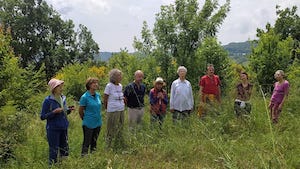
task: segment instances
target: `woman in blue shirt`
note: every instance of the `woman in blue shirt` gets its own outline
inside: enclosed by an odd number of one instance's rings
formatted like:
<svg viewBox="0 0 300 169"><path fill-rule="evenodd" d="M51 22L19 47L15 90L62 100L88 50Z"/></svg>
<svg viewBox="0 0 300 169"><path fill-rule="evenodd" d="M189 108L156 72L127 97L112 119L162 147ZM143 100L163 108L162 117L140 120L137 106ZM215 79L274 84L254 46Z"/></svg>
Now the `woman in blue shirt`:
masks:
<svg viewBox="0 0 300 169"><path fill-rule="evenodd" d="M101 110L101 99L100 94L95 90L98 90L98 79L96 78L88 78L86 81L86 87L87 91L81 96L80 101L79 113L82 120L82 125L84 138L83 141L81 155L83 156L88 154L88 151L90 147L90 153L91 153L96 150L97 141L100 131L102 125Z"/></svg>

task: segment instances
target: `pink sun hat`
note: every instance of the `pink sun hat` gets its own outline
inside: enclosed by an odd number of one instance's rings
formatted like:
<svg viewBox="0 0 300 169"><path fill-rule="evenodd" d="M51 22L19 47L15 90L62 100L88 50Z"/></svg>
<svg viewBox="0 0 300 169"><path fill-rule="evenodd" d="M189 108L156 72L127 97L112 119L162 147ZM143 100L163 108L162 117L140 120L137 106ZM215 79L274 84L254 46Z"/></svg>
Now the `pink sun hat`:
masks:
<svg viewBox="0 0 300 169"><path fill-rule="evenodd" d="M48 83L48 87L49 85L51 91L52 93L54 89L58 86L64 83L64 81L53 78L54 79L51 79Z"/></svg>

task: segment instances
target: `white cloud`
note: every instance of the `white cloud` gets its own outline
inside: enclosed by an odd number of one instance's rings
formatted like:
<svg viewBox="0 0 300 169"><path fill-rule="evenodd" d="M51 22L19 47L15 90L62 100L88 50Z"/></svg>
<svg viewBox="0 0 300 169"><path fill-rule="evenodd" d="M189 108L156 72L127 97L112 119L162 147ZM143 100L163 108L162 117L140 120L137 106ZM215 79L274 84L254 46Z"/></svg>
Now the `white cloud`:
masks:
<svg viewBox="0 0 300 169"><path fill-rule="evenodd" d="M143 14L143 9L139 6L129 6L129 9L128 10L130 15L132 15L134 17L138 18L139 20L143 18L142 16L144 13Z"/></svg>
<svg viewBox="0 0 300 169"><path fill-rule="evenodd" d="M61 14L64 19L72 19L76 25L82 24L88 27L91 31L95 40L99 43L100 49L102 51L119 51L119 49L127 47L128 51L133 51L132 44L134 36L140 36L143 21L146 21L151 29L155 21L155 14L159 13L161 5L168 5L175 2L175 0L140 0L136 1L128 0L45 0L50 4ZM231 0L231 9L219 30L218 37L222 44L226 44L230 42L240 42L255 38L257 28L264 29L266 24L269 23L274 24L277 16L275 7L277 3L283 8L290 7L294 5L300 7L300 0L294 0ZM201 8L205 0L198 0ZM220 5L224 4L226 0L219 0ZM300 9L298 11L300 14Z"/></svg>
<svg viewBox="0 0 300 169"><path fill-rule="evenodd" d="M80 13L84 14L89 15L100 13L106 14L110 12L111 11L111 7L109 3L109 0L45 0L48 2L53 5L56 10L63 13L60 14L64 15L68 15L70 11L71 12L77 14L75 13ZM67 9L71 9L66 12L62 9Z"/></svg>
<svg viewBox="0 0 300 169"><path fill-rule="evenodd" d="M300 7L300 0L281 0L277 1L269 0L254 0L250 1L244 0L231 0L231 10L228 15L221 27L218 34L219 41L223 44L227 44L231 42L239 42L248 40L252 40L256 38L256 32L257 28L264 29L267 23L269 23L273 25L277 17L276 14L276 5L279 4L282 9L287 7L291 7L294 5Z"/></svg>

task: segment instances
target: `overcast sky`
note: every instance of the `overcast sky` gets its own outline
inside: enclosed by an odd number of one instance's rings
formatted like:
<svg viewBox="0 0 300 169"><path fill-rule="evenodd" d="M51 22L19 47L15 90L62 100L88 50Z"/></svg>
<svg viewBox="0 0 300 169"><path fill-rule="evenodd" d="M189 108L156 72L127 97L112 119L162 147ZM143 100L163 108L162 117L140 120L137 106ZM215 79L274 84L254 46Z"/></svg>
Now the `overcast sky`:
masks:
<svg viewBox="0 0 300 169"><path fill-rule="evenodd" d="M130 52L134 51L132 45L134 36L140 37L143 20L147 22L150 28L152 28L155 21L155 14L160 13L160 5L169 5L170 3L174 3L174 0L46 0L54 9L60 13L63 19L72 19L76 26L83 24L92 32L94 40L98 43L101 52L107 51L110 52L117 52L121 49L127 48ZM249 39L255 39L256 31L257 28L265 28L265 26L268 22L273 25L276 19L276 5L280 5L282 8L296 6L298 7L298 16L300 12L300 0L231 0L231 9L219 30L218 39L223 45L225 45L231 42L243 42ZM199 0L199 5L201 10L204 0ZM220 5L224 4L225 0L219 0Z"/></svg>

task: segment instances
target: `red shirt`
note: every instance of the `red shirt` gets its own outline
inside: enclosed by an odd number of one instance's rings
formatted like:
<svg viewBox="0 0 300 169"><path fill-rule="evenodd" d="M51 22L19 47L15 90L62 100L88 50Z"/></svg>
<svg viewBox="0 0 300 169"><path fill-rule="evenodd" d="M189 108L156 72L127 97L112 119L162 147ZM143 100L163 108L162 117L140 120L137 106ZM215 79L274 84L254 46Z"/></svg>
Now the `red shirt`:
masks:
<svg viewBox="0 0 300 169"><path fill-rule="evenodd" d="M202 76L199 82L199 86L203 87L202 88L202 92L205 94L210 94L219 95L219 91L218 87L219 87L221 83L219 77L217 75L213 75L213 77L211 78L207 75L203 75L205 76Z"/></svg>

